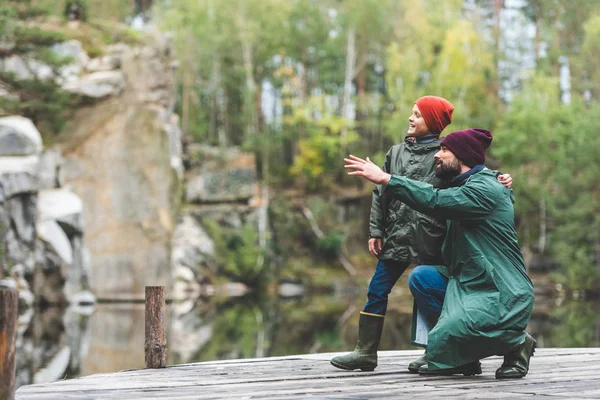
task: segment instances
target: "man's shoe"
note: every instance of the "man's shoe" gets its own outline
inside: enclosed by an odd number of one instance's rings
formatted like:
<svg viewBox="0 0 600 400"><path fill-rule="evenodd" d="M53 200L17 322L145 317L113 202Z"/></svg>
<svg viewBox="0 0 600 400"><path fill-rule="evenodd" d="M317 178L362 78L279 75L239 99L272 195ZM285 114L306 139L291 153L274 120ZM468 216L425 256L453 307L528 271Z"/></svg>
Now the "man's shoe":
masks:
<svg viewBox="0 0 600 400"><path fill-rule="evenodd" d="M519 379L524 377L528 374L530 359L534 354L537 343L527 332L526 337L522 344L518 348L504 356L504 361L501 367L497 369L495 375L496 379Z"/></svg>
<svg viewBox="0 0 600 400"><path fill-rule="evenodd" d="M352 370L359 369L363 371L373 371L377 365L377 352L383 328L384 319L383 315L365 313L361 312L359 322L359 332L357 344L354 351L346 355L335 357L330 361L332 365L338 368L346 370Z"/></svg>
<svg viewBox="0 0 600 400"><path fill-rule="evenodd" d="M420 375L433 376L442 376L457 375L461 374L465 376L472 376L482 374L481 364L478 360L470 363L460 366L453 368L429 370L428 365L424 365L419 368L418 372Z"/></svg>
<svg viewBox="0 0 600 400"><path fill-rule="evenodd" d="M408 369L410 372L415 373L419 373L419 369L423 366L427 366L427 361L428 363L427 357L427 353L425 352L421 357L416 360L415 360L409 364Z"/></svg>

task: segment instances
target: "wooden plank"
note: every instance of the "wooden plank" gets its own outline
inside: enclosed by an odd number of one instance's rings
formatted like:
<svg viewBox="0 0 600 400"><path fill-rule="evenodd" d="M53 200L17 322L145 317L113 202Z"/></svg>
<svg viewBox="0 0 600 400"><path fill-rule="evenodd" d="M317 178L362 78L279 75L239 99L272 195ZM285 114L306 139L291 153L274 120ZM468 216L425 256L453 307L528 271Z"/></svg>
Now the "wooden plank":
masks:
<svg viewBox="0 0 600 400"><path fill-rule="evenodd" d="M230 360L181 365L158 370L139 370L97 375L66 381L22 387L17 392L17 399L94 399L99 398L116 399L159 398L198 399L252 398L279 399L345 399L405 397L410 399L448 397L465 399L476 398L527 398L535 396L546 396L553 399L568 398L593 398L599 394L600 386L595 380L600 373L600 349L540 349L532 360L531 371L525 379L501 381L494 379L494 371L502 362L502 357L493 357L483 360L483 375L475 377L424 377L406 372L406 365L422 351L405 351L381 352L379 368L372 372L344 371L333 368L329 363L332 354L290 356L248 360Z"/></svg>

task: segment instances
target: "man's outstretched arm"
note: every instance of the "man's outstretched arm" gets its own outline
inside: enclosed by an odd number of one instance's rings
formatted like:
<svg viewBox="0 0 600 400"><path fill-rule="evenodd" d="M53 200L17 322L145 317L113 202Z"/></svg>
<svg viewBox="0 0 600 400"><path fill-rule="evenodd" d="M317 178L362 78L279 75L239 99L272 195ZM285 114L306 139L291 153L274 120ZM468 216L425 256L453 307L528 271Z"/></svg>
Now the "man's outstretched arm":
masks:
<svg viewBox="0 0 600 400"><path fill-rule="evenodd" d="M361 176L377 184L387 185L386 190L390 191L403 202L416 210L437 218L444 219L475 218L487 215L495 206L495 197L490 190L482 185L461 187L445 189L436 189L432 185L404 177L393 176L383 171L368 159L365 160L351 155L345 159L345 168L352 169L348 174L355 176Z"/></svg>

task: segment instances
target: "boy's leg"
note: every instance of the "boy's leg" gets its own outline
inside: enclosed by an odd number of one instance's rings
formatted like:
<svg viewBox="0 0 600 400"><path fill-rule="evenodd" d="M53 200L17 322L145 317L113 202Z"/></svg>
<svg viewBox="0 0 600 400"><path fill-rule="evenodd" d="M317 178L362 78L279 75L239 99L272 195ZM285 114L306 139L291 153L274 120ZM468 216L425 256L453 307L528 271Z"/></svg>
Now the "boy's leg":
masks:
<svg viewBox="0 0 600 400"><path fill-rule="evenodd" d="M388 301L388 296L398 279L407 268L408 264L395 262L388 260L382 261L381 259L377 264L375 272L370 282L368 290L367 299L363 312L372 314L385 315L386 313Z"/></svg>
<svg viewBox="0 0 600 400"><path fill-rule="evenodd" d="M368 300L363 310L360 314L358 340L354 351L346 355L335 357L331 360L331 364L338 368L349 370L360 369L366 371L372 371L377 365L377 353L383 328L384 317L387 309L388 296L392 288L406 268L408 264L385 261L379 261L374 274L371 280L368 291Z"/></svg>

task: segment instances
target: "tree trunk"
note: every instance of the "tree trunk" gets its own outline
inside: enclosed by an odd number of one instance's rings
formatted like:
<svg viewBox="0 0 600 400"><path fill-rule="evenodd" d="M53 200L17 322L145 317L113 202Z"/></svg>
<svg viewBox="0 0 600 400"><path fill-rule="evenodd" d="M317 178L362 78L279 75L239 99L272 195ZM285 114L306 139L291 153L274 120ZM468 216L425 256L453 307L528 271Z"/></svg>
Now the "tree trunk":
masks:
<svg viewBox="0 0 600 400"><path fill-rule="evenodd" d="M500 21L501 17L502 10L504 6L504 0L495 0L494 7L494 29L493 33L494 37L494 64L496 68L496 78L493 84L494 89L494 93L499 94L501 85L500 83L501 75L502 71L500 65L501 42L502 34ZM506 94L502 97L506 98Z"/></svg>
<svg viewBox="0 0 600 400"><path fill-rule="evenodd" d="M211 144L218 142L217 135L217 129L218 109L219 103L217 98L220 84L220 65L218 57L214 57L211 72L211 108L210 113L209 124L208 139Z"/></svg>
<svg viewBox="0 0 600 400"><path fill-rule="evenodd" d="M541 11L539 7L539 5L536 9L535 24L535 28L534 49L534 56L535 64L537 65L538 58L539 56L540 47L541 39L540 41L541 36L540 32L541 28L541 17L540 15Z"/></svg>
<svg viewBox="0 0 600 400"><path fill-rule="evenodd" d="M255 100L255 95L257 86L254 80L254 71L252 49L251 44L248 40L248 35L246 27L246 20L244 12L244 4L243 0L240 0L239 5L239 10L237 19L239 35L242 46L242 54L246 78L246 84L247 92L245 98L245 107L248 113L247 129L246 133L247 137L253 137L257 132L257 116L256 111L252 104Z"/></svg>
<svg viewBox="0 0 600 400"><path fill-rule="evenodd" d="M346 64L344 86L341 110L342 117L348 121L350 119L349 112L349 105L351 97L352 84L352 80L354 76L355 66L355 29L351 26L348 30L346 56ZM345 154L347 143L347 127L343 126L341 133L341 145L340 150L343 156Z"/></svg>
<svg viewBox="0 0 600 400"><path fill-rule="evenodd" d="M211 70L210 87L211 98L210 101L210 114L209 118L208 141L211 144L219 143L217 130L218 112L219 103L218 100L218 93L220 85L220 59L218 54L214 54ZM215 26L214 2L211 0L208 3L208 11L209 19L211 22L211 26Z"/></svg>
<svg viewBox="0 0 600 400"><path fill-rule="evenodd" d="M569 58L566 54L565 56L559 56L560 69L559 76L561 99L562 104L567 105L571 105L571 76Z"/></svg>
<svg viewBox="0 0 600 400"><path fill-rule="evenodd" d="M191 102L193 89L194 79L193 63L191 58L192 52L191 46L193 42L191 30L188 29L186 34L188 46L184 60L182 75L183 73L182 82L182 129L184 134L188 134L191 112Z"/></svg>
<svg viewBox="0 0 600 400"><path fill-rule="evenodd" d="M220 88L217 95L218 101L218 112L219 118L221 122L217 128L218 136L218 141L219 147L223 150L227 147L228 141L227 135L230 130L230 124L228 110L228 101L227 94L224 88Z"/></svg>
<svg viewBox="0 0 600 400"><path fill-rule="evenodd" d="M368 151L370 154L373 149L374 135L374 131L364 127L367 125L360 123L368 118L366 91L367 76L366 61L363 65L361 61L361 66L357 73L356 83L357 91L357 95L355 119L356 128L360 137L366 139L368 144ZM360 52L364 55L360 58L367 58L366 53Z"/></svg>
<svg viewBox="0 0 600 400"><path fill-rule="evenodd" d="M546 209L545 199L542 196L540 199L540 220L538 246L540 253L544 253L546 245L547 232Z"/></svg>
<svg viewBox="0 0 600 400"><path fill-rule="evenodd" d="M305 104L308 96L307 91L307 79L308 71L307 64L308 60L307 49L305 48L302 54L301 65L299 76L299 80L300 80L299 84L300 96L302 104Z"/></svg>
<svg viewBox="0 0 600 400"><path fill-rule="evenodd" d="M254 102L255 110L254 115L256 116L255 121L256 124L255 129L255 133L260 133L264 132L264 115L262 109L262 87L259 79L255 86Z"/></svg>

